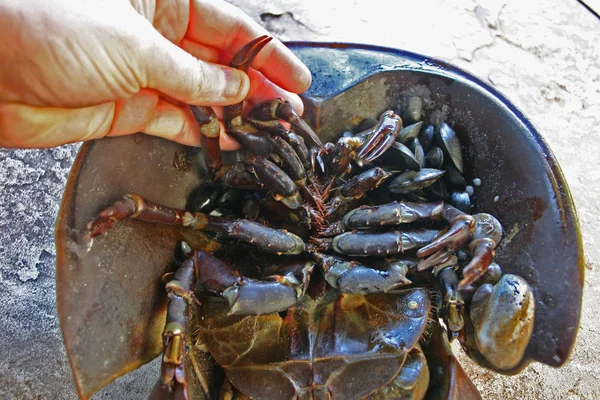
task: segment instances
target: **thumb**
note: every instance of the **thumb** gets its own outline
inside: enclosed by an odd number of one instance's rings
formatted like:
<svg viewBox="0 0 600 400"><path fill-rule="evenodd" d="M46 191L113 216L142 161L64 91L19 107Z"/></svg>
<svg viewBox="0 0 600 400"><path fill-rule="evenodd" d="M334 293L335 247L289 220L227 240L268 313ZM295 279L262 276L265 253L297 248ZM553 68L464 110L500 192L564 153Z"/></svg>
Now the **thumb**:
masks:
<svg viewBox="0 0 600 400"><path fill-rule="evenodd" d="M230 67L203 61L194 57L164 37L149 24L148 30L144 35L149 41L140 53L139 65L142 69L142 74L145 78L146 87L159 91L187 104L214 106L234 104L243 100L247 96L250 86L250 80L246 73Z"/></svg>

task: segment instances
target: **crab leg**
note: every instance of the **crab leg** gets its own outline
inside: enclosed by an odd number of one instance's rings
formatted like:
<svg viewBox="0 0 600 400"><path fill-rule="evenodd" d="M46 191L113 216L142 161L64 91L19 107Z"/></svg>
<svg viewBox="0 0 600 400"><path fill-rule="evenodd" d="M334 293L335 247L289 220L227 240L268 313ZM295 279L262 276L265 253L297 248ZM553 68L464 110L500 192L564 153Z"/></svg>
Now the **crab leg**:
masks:
<svg viewBox="0 0 600 400"><path fill-rule="evenodd" d="M88 226L90 238L96 237L111 228L119 221L129 218L148 222L191 227L192 229L219 233L229 238L253 245L264 251L279 254L299 254L306 248L301 238L291 233L281 229L274 229L246 220L229 220L223 219L198 212L190 212L149 202L134 194L128 194L101 212Z"/></svg>
<svg viewBox="0 0 600 400"><path fill-rule="evenodd" d="M273 150L280 158L284 168L290 177L298 184L304 184L302 183L306 178L306 171L303 164L295 150L294 150L290 144L280 137L271 137L271 141L273 145Z"/></svg>
<svg viewBox="0 0 600 400"><path fill-rule="evenodd" d="M463 290L469 285L481 277L492 262L495 255L495 249L502 238L502 226L496 218L489 214L482 213L471 216L451 206L446 204L442 213L444 219L453 224L449 231L428 245L420 249L417 253L418 258L441 252L445 249L455 251L468 245L472 258L468 265L462 271L463 277L458 286L458 290Z"/></svg>
<svg viewBox="0 0 600 400"><path fill-rule="evenodd" d="M338 177L345 173L350 172L351 168L350 164L353 158L355 158L356 153L356 149L364 144L364 140L354 136L350 137L342 137L335 143L329 153L329 157L327 159L327 173L329 176Z"/></svg>
<svg viewBox="0 0 600 400"><path fill-rule="evenodd" d="M320 242L340 254L355 256L384 256L402 253L408 250L419 248L432 241L440 232L436 230L424 229L415 229L410 231L394 231L379 233L353 232L347 232L336 236L332 239L321 239Z"/></svg>
<svg viewBox="0 0 600 400"><path fill-rule="evenodd" d="M370 162L379 157L393 144L397 136L403 125L402 120L395 112L388 110L381 115L377 125L368 131L368 138L356 156L357 163L361 165L366 162Z"/></svg>
<svg viewBox="0 0 600 400"><path fill-rule="evenodd" d="M222 163L219 142L220 126L213 109L206 106L198 106L192 105L191 108L193 114L200 127L200 132L202 136L202 152L204 156L210 176L213 177L221 167ZM250 64L255 57L266 44L270 42L272 38L265 35L258 38L252 41L238 51L238 53L231 59L230 66L241 70L247 72ZM242 102L226 108L226 116L231 115L239 116L239 120L241 125L241 116Z"/></svg>
<svg viewBox="0 0 600 400"><path fill-rule="evenodd" d="M243 277L236 271L222 261L202 251L196 250L193 254L193 258L196 269L198 283L210 292L223 297L229 302L230 308L229 315L260 315L283 311L295 305L305 289L305 282L293 279L286 275L282 276L278 275L271 277L272 281L261 281Z"/></svg>
<svg viewBox="0 0 600 400"><path fill-rule="evenodd" d="M269 121L260 121L254 120L250 122L262 131L268 132L273 135L283 138L294 150L297 154L305 168L305 170L310 170L314 169L311 163L309 151L302 137L290 130L287 130L280 122L275 120Z"/></svg>
<svg viewBox="0 0 600 400"><path fill-rule="evenodd" d="M265 187L273 192L275 199L281 202L291 209L298 209L303 203L302 199L299 193L298 187L296 184L283 170L273 163L261 157L258 157L251 161L255 174L258 179Z"/></svg>
<svg viewBox="0 0 600 400"><path fill-rule="evenodd" d="M188 399L186 366L184 357L188 330L189 306L193 300L193 289L195 285L195 260L190 256L174 274L172 279L166 285L168 303L166 323L163 333L163 355L161 365L161 375L151 394L149 399Z"/></svg>
<svg viewBox="0 0 600 400"><path fill-rule="evenodd" d="M253 60L258 54L273 38L266 35L264 35L255 39L248 43L237 52L230 62L229 66L240 70L244 72L247 72ZM242 117L242 109L243 101L235 104L224 107L226 126L245 126L250 124L243 124Z"/></svg>
<svg viewBox="0 0 600 400"><path fill-rule="evenodd" d="M336 211L341 212L339 209L342 205L347 204L362 197L368 192L376 188L392 175L383 169L378 167L376 167L363 172L353 177L340 186L335 196L330 202L328 206L328 213L330 215Z"/></svg>
<svg viewBox="0 0 600 400"><path fill-rule="evenodd" d="M464 301L458 289L458 277L453 267L451 266L443 269L438 273L438 278L442 286L444 295L444 305L447 315L447 321L448 329L452 332L459 332L464 326L463 311L464 305Z"/></svg>
<svg viewBox="0 0 600 400"><path fill-rule="evenodd" d="M374 228L379 228L385 226L392 226L427 220L435 220L440 219L443 208L443 202L419 203L400 201L371 207L365 206L356 209L349 212L336 224L332 224L324 234L329 236L347 231L356 230L364 230Z"/></svg>
<svg viewBox="0 0 600 400"><path fill-rule="evenodd" d="M281 98L278 98L264 102L258 105L249 112L248 117L252 120L260 121L282 119L290 123L295 132L296 132L305 139L315 144L323 151L325 151L323 144L319 138L309 125L300 117L289 102ZM260 122L256 123L260 125Z"/></svg>
<svg viewBox="0 0 600 400"><path fill-rule="evenodd" d="M210 175L212 178L221 167L222 163L219 141L220 129L220 125L212 107L198 106L191 106L191 109L194 116L200 127L200 132L202 136L201 146L201 150L205 160Z"/></svg>
<svg viewBox="0 0 600 400"><path fill-rule="evenodd" d="M337 288L340 292L347 293L361 294L384 293L412 283L406 276L410 268L407 262L399 260L385 260L379 265L382 269L375 269L355 261L344 260L334 256L315 252L314 256L321 266L326 280L331 286Z"/></svg>
<svg viewBox="0 0 600 400"><path fill-rule="evenodd" d="M487 268L494 260L496 243L493 239L483 237L485 238L474 239L469 245L473 257L467 266L462 269L463 277L458 286L458 290L463 290L468 286L480 278L485 272Z"/></svg>
<svg viewBox="0 0 600 400"><path fill-rule="evenodd" d="M272 150L270 141L268 135L260 131L250 123L245 123L242 118L242 111L243 101L235 104L224 107L224 117L226 129L228 134L244 146L255 154L267 157L271 154ZM251 63L256 56L273 38L263 35L250 42L241 49L232 59L230 63L231 67L247 72Z"/></svg>
<svg viewBox="0 0 600 400"><path fill-rule="evenodd" d="M290 144L300 159L306 171L314 171L314 166L311 162L311 157L308 149L305 143L303 138L292 131L286 130L281 136Z"/></svg>
<svg viewBox="0 0 600 400"><path fill-rule="evenodd" d="M441 215L443 219L452 225L448 232L438 238L434 241L420 249L417 253L417 257L425 257L437 252L445 248L453 250L457 250L463 247L472 239L475 232L475 219L470 215L466 214L452 206L444 203Z"/></svg>

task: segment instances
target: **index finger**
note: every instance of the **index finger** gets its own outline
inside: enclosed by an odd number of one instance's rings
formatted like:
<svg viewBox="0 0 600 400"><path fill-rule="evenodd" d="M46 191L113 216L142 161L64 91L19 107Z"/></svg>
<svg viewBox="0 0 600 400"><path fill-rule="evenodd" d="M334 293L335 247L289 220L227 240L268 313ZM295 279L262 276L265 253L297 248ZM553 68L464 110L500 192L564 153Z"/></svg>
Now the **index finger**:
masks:
<svg viewBox="0 0 600 400"><path fill-rule="evenodd" d="M190 19L186 37L200 43L221 49L233 55L248 42L262 35L272 35L238 8L221 0L192 0ZM265 46L251 64L253 68L257 69L271 81L286 90L296 93L302 93L307 90L311 83L311 74L307 67L286 47L275 37L270 43Z"/></svg>

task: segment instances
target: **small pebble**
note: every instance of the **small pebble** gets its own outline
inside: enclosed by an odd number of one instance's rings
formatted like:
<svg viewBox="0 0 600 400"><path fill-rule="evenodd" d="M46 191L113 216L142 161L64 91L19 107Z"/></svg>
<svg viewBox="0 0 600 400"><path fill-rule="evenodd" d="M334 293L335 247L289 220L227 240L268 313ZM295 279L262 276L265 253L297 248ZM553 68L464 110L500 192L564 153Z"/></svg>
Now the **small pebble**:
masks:
<svg viewBox="0 0 600 400"><path fill-rule="evenodd" d="M468 196L472 196L474 194L474 190L473 186L467 185L469 186L466 186L465 191L470 195Z"/></svg>
<svg viewBox="0 0 600 400"><path fill-rule="evenodd" d="M477 178L473 179L473 182L474 186L478 187L481 186L481 179Z"/></svg>
<svg viewBox="0 0 600 400"><path fill-rule="evenodd" d="M500 200L499 196L495 196L493 200L495 203L499 201Z"/></svg>

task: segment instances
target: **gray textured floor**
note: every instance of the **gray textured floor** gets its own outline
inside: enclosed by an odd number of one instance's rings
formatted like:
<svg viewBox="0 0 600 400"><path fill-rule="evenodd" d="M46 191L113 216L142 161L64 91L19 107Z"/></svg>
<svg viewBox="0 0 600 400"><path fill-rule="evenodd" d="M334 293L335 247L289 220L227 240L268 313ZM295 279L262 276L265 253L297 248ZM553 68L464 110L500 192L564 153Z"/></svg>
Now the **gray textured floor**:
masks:
<svg viewBox="0 0 600 400"><path fill-rule="evenodd" d="M282 39L358 42L402 48L446 59L489 81L524 111L548 142L558 159L571 189L579 214L586 254L586 275L583 312L578 340L571 361L558 371L535 363L517 377L498 377L462 359L486 399L520 398L587 399L600 398L599 328L595 322L600 311L600 223L600 146L598 142L598 127L600 123L600 21L575 0L520 0L500 2L477 0L402 2L380 1L264 1L251 4L236 0L236 4ZM54 289L54 224L66 178L78 146L72 145L42 151L0 150L0 316L0 398L5 399L74 399L75 393L58 326ZM158 371L158 364L153 363L119 380L99 394L95 398L138 399L146 397Z"/></svg>

